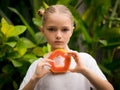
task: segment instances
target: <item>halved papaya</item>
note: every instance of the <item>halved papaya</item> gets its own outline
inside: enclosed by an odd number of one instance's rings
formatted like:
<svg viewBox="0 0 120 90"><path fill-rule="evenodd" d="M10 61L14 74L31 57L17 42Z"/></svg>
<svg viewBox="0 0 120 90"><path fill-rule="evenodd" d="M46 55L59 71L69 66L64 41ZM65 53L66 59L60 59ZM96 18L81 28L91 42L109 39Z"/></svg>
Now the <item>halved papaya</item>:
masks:
<svg viewBox="0 0 120 90"><path fill-rule="evenodd" d="M52 52L52 53L49 57L49 59L54 60L54 62L49 62L51 65L51 71L54 73L62 73L66 72L69 68L71 61L71 57L67 55L67 52L63 49L56 49L56 50Z"/></svg>

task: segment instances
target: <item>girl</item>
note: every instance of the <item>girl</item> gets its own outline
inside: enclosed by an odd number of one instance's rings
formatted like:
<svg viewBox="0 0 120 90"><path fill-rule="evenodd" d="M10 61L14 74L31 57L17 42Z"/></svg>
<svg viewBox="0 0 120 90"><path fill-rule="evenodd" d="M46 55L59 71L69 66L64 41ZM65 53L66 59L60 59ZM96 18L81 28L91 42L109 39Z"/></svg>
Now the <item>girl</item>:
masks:
<svg viewBox="0 0 120 90"><path fill-rule="evenodd" d="M68 46L69 41L72 35L74 27L74 22L73 17L71 13L68 8L63 5L53 5L48 8L45 11L42 16L43 20L41 28L41 31L47 40L50 45L51 45L51 49L52 51L56 49L61 48L66 50L68 55L72 57L72 60L69 71L68 71L65 73L59 74L55 74L51 73L50 69L43 68L46 66L52 67L51 66L48 62L52 62L53 61L47 58L51 53L48 53L47 57L36 60L29 68L25 77L26 78L24 78L19 90L97 90L114 90L111 84L109 83L104 75L99 68L96 62L89 54L75 51L70 49ZM42 13L40 12L39 14L41 15Z"/></svg>

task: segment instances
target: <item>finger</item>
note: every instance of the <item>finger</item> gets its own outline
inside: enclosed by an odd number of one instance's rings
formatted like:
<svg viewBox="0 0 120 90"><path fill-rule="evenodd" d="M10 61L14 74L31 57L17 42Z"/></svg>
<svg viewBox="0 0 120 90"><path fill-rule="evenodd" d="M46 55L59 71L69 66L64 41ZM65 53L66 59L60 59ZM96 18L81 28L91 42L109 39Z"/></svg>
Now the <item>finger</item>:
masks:
<svg viewBox="0 0 120 90"><path fill-rule="evenodd" d="M73 56L73 57L77 56L78 53L75 51L69 51L71 52L67 52L67 54Z"/></svg>
<svg viewBox="0 0 120 90"><path fill-rule="evenodd" d="M78 52L74 51L70 52L68 52L68 55L72 56L77 63L79 59L79 57Z"/></svg>
<svg viewBox="0 0 120 90"><path fill-rule="evenodd" d="M75 70L73 69L69 69L70 72L75 72Z"/></svg>
<svg viewBox="0 0 120 90"><path fill-rule="evenodd" d="M43 66L47 66L51 67L51 64L49 62L45 62L44 64L43 62Z"/></svg>
<svg viewBox="0 0 120 90"><path fill-rule="evenodd" d="M53 62L54 63L56 61L49 59L47 59L46 62Z"/></svg>
<svg viewBox="0 0 120 90"><path fill-rule="evenodd" d="M44 59L43 62L53 62L54 64L54 60L48 59Z"/></svg>

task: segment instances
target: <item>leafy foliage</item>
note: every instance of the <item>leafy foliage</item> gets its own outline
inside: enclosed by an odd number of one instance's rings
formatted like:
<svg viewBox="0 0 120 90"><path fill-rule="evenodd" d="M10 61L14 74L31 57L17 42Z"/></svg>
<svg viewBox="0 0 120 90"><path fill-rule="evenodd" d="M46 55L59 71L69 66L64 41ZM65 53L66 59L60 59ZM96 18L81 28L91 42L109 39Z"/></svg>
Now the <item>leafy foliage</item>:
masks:
<svg viewBox="0 0 120 90"><path fill-rule="evenodd" d="M8 24L4 18L2 18L1 21L0 38L0 69L1 67L0 74L0 81L3 81L1 82L0 83L0 89L8 90L10 89L15 90L13 89L18 89L20 82L25 74L29 66L32 62L38 58L37 56L41 56L46 53L47 53L48 48L44 46L43 51L42 49L41 51L42 47L39 47L40 49L41 50L37 49L35 50L38 46L36 45L30 40L24 37L20 37L20 35L26 31L26 26L22 25L16 25L16 26ZM41 38L40 35L42 34L36 33L36 38ZM33 50L33 53L29 52L30 49ZM42 38L38 42L42 41L41 43L43 43ZM41 52L42 53L37 53L39 52ZM14 78L15 77L17 78Z"/></svg>
<svg viewBox="0 0 120 90"><path fill-rule="evenodd" d="M69 44L70 48L74 49L78 51L84 51L89 53L97 60L100 67L107 77L109 81L113 84L115 90L119 90L120 88L119 82L120 80L120 73L119 75L120 69L120 16L120 4L119 0L44 0L40 1L38 0L28 1L24 0L18 1L13 6L14 8L8 5L14 4L11 2L6 1L8 0L1 0L0 2L5 2L6 6L0 3L0 6L4 8L0 9L0 15L6 19L2 18L0 32L0 69L1 67L0 74L0 89L7 90L14 90L18 89L19 85L25 74L27 70L27 69L32 62L39 57L44 56L49 50L50 52L50 46L47 44L45 39L39 31L39 26L42 24L41 19L42 18L37 15L37 10L41 8L46 8L50 5L55 4L63 4L67 6L71 11L73 14L76 25L73 35ZM83 4L84 6L84 11L81 15L78 11L78 7L82 7ZM18 25L12 25L11 19L14 23L21 23ZM17 14L16 19L13 19L14 14L15 16ZM9 10L4 7L9 6ZM24 24L25 25L20 25L20 24Z"/></svg>

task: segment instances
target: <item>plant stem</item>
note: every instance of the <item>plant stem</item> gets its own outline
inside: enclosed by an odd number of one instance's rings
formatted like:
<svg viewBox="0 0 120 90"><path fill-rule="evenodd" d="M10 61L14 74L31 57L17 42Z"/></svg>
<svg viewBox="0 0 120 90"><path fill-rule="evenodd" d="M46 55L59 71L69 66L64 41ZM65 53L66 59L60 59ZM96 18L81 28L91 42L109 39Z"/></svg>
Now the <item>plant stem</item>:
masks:
<svg viewBox="0 0 120 90"><path fill-rule="evenodd" d="M110 18L111 19L115 16L117 9L120 3L120 0L116 0L115 5L113 9L113 11ZM109 24L109 28L113 27L112 26L112 21L110 20Z"/></svg>

